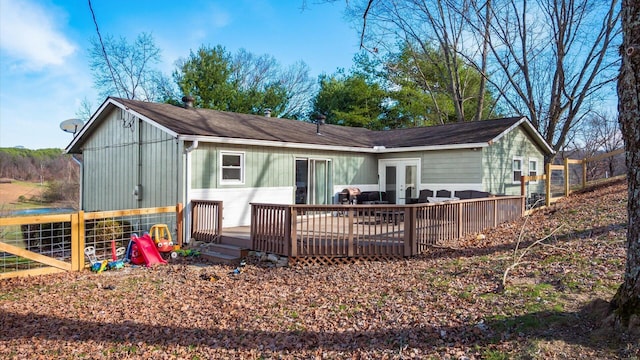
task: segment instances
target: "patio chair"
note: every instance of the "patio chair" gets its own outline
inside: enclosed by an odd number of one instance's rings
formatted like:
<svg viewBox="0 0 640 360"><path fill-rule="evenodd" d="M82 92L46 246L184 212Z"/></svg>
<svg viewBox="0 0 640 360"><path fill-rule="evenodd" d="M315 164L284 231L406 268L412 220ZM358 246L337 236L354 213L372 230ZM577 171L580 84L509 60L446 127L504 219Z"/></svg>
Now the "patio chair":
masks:
<svg viewBox="0 0 640 360"><path fill-rule="evenodd" d="M436 193L436 197L441 197L450 198L451 196L451 191L447 190L438 190Z"/></svg>

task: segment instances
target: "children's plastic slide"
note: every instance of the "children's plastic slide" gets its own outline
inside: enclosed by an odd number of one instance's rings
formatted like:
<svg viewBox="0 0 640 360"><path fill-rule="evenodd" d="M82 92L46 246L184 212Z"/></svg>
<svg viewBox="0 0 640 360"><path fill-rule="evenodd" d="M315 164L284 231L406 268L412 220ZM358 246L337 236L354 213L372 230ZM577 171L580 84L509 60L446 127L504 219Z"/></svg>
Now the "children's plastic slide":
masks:
<svg viewBox="0 0 640 360"><path fill-rule="evenodd" d="M134 234L133 233L132 238L133 242L137 245L137 250L143 258L145 263L147 267L157 264L168 264L161 256L154 242L149 234L145 233L141 238Z"/></svg>

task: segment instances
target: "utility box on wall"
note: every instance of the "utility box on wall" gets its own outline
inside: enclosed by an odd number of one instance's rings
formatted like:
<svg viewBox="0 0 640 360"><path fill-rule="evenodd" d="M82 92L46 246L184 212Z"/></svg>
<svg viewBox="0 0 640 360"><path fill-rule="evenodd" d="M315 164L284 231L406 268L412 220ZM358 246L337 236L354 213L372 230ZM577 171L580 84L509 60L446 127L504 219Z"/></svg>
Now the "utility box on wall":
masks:
<svg viewBox="0 0 640 360"><path fill-rule="evenodd" d="M135 200L141 201L143 198L143 188L141 184L137 184L139 185L136 185L133 191L133 196L137 199Z"/></svg>

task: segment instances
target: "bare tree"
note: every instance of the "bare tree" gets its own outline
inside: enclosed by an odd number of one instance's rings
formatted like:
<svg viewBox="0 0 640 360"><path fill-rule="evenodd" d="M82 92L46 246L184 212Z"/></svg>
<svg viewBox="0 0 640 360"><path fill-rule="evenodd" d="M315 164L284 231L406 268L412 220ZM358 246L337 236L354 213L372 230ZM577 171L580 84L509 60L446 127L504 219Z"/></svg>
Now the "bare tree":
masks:
<svg viewBox="0 0 640 360"><path fill-rule="evenodd" d="M619 1L589 0L396 0L382 1L361 0L346 3L352 14L362 16L364 48L372 48L366 44L373 43L378 48L399 41L412 41L422 45L436 45L447 57L440 65L442 77L448 79L450 93L459 114L465 98L464 85L456 75L458 59L471 63L484 75L487 84L480 87L478 96L489 87L499 93L503 109L528 117L555 150L561 149L569 133L592 108L605 97L607 88L615 79L615 69L619 60L615 53L614 45L619 38ZM484 106L480 100L478 107Z"/></svg>
<svg viewBox="0 0 640 360"><path fill-rule="evenodd" d="M476 13L472 11L471 0L444 0L440 1L402 0L389 0L377 2L367 1L355 4L354 13L363 13L363 47L367 48L365 42L376 42L375 51L383 46L389 49L397 44L398 40L410 45L405 47L415 52L415 58L426 58L434 65L440 78L438 83L445 84L453 104L456 119L459 123L466 118L481 119L485 105L486 79L482 79L480 86L467 84L464 77L461 73L462 65L470 59L478 59L478 69L486 74L488 47L481 43L485 39L471 36L469 21L476 18ZM482 98L477 103L474 115L465 114L465 102ZM483 20L487 20L485 28L489 32L489 14L485 14ZM430 80L425 78L422 83L428 84Z"/></svg>
<svg viewBox="0 0 640 360"><path fill-rule="evenodd" d="M244 49L239 49L233 56L231 61L232 75L231 81L235 82L237 88L246 89L260 89L271 83L276 83L282 86L286 90L287 96L287 102L283 111L277 116L288 118L297 118L309 111L311 104L311 99L315 89L315 82L309 75L309 69L305 62L300 61L284 69L272 55L264 54L259 56L247 51Z"/></svg>
<svg viewBox="0 0 640 360"><path fill-rule="evenodd" d="M94 82L96 87L104 97L113 95L124 98L151 101L158 100L160 96L158 89L158 80L164 76L154 67L161 61L160 50L155 45L153 38L150 34L142 33L136 38L135 42L130 43L124 38L115 39L110 36L92 40L92 46L89 51L90 67L93 73Z"/></svg>
<svg viewBox="0 0 640 360"><path fill-rule="evenodd" d="M622 57L622 63L618 79L619 115L619 121L625 143L628 186L628 194L627 259L623 282L611 302L612 307L622 324L627 324L632 317L640 318L640 225L640 171L640 120L640 80L638 76L640 72L640 3L636 0L622 0L622 20L623 42L621 47Z"/></svg>
<svg viewBox="0 0 640 360"><path fill-rule="evenodd" d="M572 158L589 158L606 153L609 153L622 148L624 145L621 132L617 122L617 117L611 114L602 113L594 111L586 116L581 125L574 132L570 137L569 144L571 148ZM599 161L591 162L587 164L587 180L599 179L622 174L625 169L624 164L623 156L612 156Z"/></svg>
<svg viewBox="0 0 640 360"><path fill-rule="evenodd" d="M502 92L504 100L511 110L527 116L541 132L547 141L556 151L562 147L569 133L589 111L595 102L601 99L602 92L615 78L614 68L618 60L613 46L619 34L619 1L567 0L495 0L491 8L491 27L488 44L492 54L490 81Z"/></svg>

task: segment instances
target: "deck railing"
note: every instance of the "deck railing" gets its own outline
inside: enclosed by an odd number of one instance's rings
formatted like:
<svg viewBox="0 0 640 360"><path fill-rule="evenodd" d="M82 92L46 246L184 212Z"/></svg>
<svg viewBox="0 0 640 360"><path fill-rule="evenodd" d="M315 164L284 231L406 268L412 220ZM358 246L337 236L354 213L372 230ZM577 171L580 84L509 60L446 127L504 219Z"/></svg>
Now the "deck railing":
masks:
<svg viewBox="0 0 640 360"><path fill-rule="evenodd" d="M191 203L192 207L191 238L199 241L210 242L217 242L221 235L222 230L223 212L222 214L223 205L223 201L192 200Z"/></svg>
<svg viewBox="0 0 640 360"><path fill-rule="evenodd" d="M415 255L424 251L427 247L483 230L520 217L524 214L524 196L505 196L432 204L392 205L292 205L252 204L251 236L253 249L295 258L300 257L403 257Z"/></svg>

